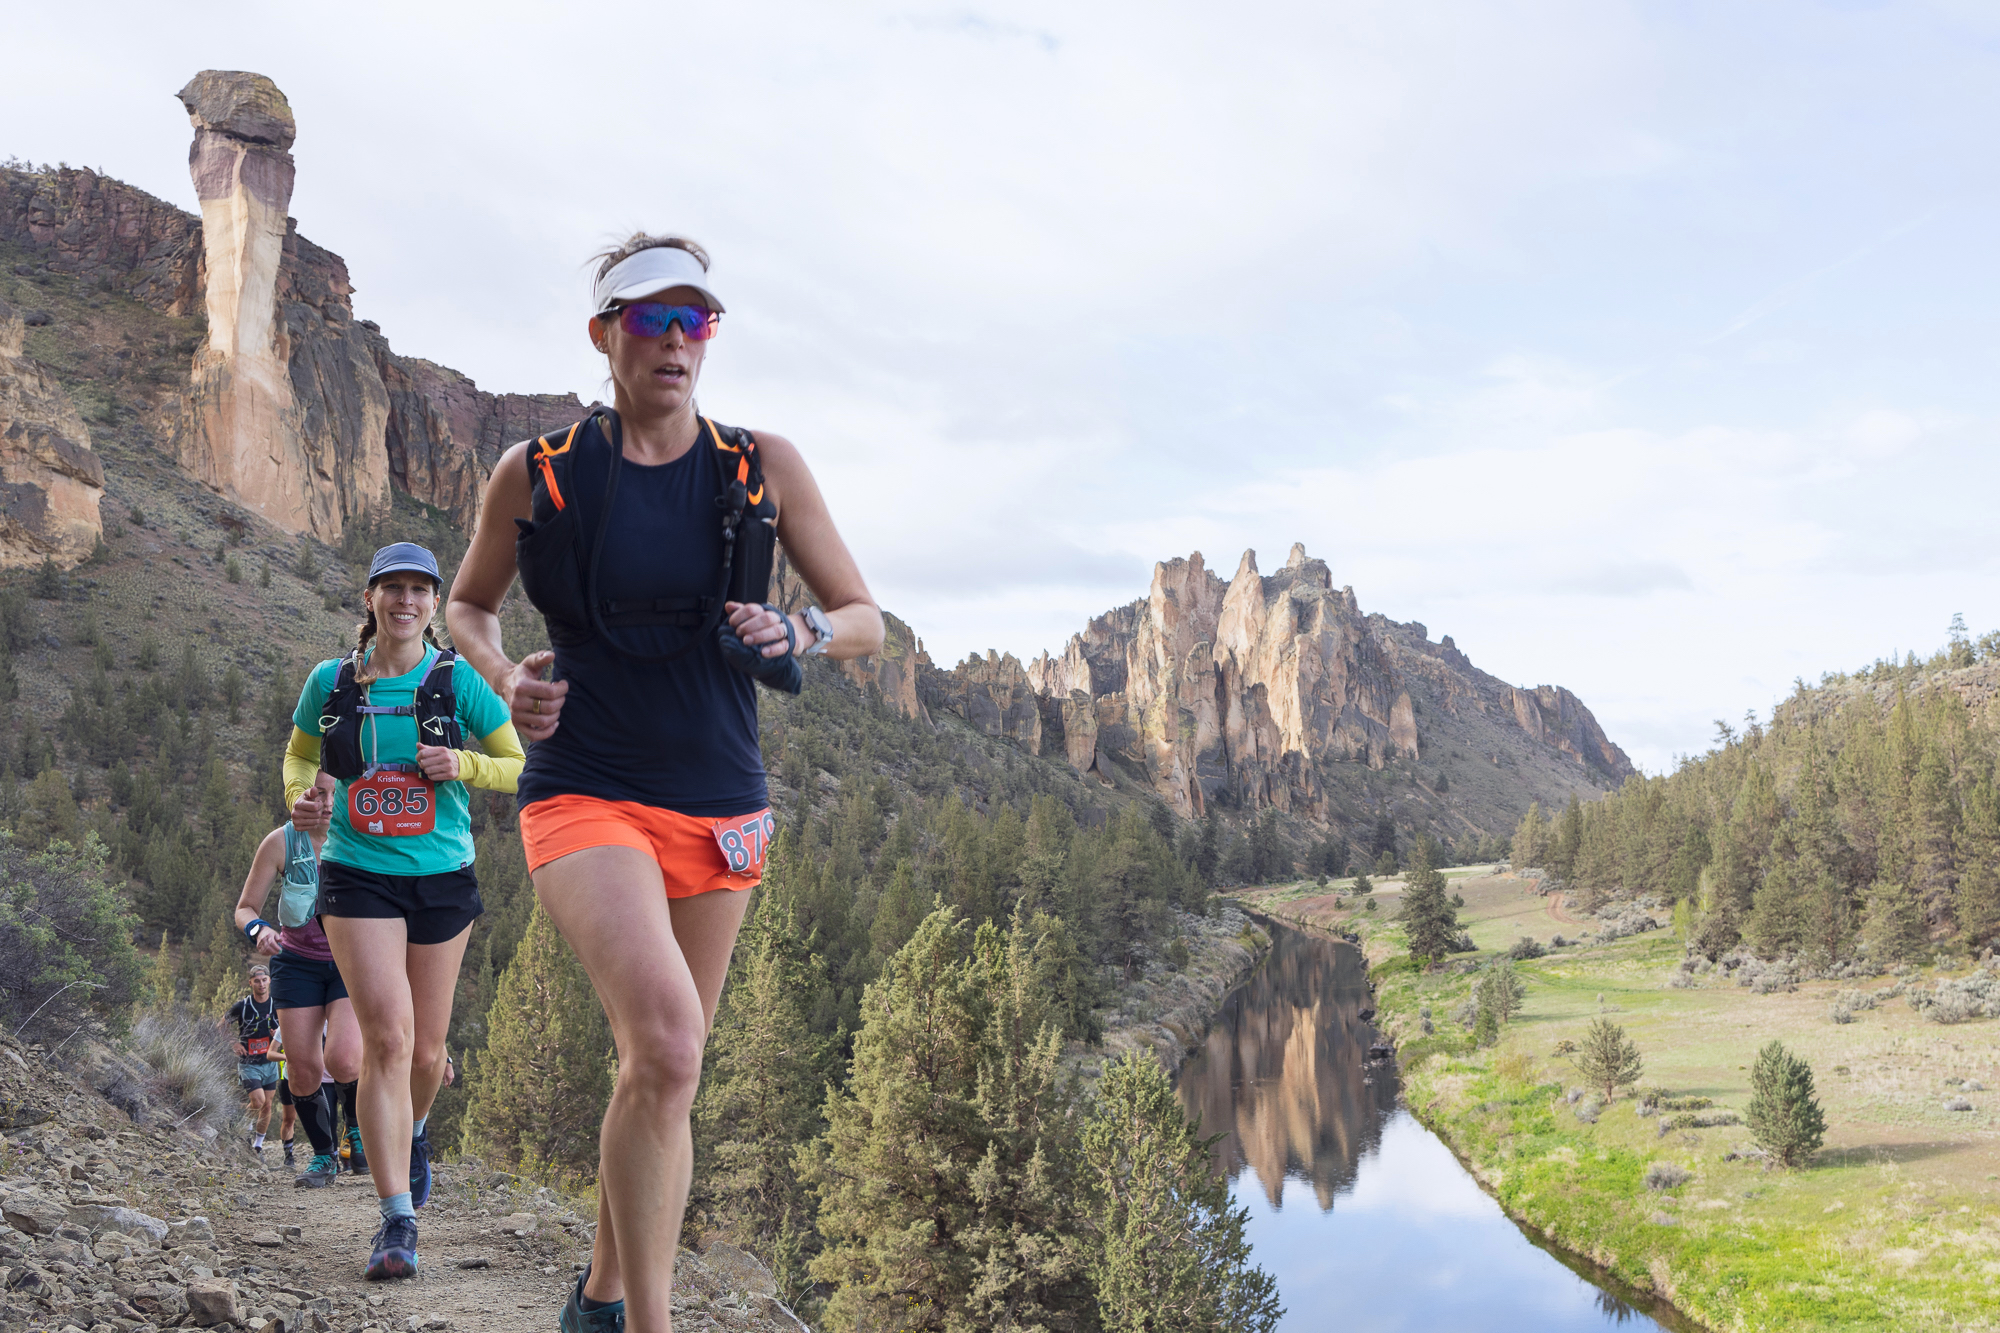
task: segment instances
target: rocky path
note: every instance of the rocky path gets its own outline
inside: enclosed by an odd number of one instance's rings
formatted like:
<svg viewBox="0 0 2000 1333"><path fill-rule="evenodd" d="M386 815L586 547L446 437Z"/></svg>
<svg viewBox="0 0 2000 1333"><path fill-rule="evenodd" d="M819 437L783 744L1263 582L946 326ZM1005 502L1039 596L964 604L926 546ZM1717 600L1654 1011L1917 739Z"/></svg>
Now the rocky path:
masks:
<svg viewBox="0 0 2000 1333"><path fill-rule="evenodd" d="M0 1039L0 1333L154 1333L169 1327L209 1328L231 1333L400 1333L431 1330L553 1333L562 1302L588 1254L595 1222L586 1204L519 1178L469 1165L440 1165L431 1203L419 1212L421 1272L414 1280L370 1284L361 1277L379 1215L370 1179L346 1174L324 1190L299 1191L275 1141L261 1155L166 1123L143 1128L71 1076L46 1066L38 1052ZM775 1283L754 1257L719 1242L700 1254L683 1253L676 1275L675 1328L681 1333L795 1333L803 1326L774 1298Z"/></svg>

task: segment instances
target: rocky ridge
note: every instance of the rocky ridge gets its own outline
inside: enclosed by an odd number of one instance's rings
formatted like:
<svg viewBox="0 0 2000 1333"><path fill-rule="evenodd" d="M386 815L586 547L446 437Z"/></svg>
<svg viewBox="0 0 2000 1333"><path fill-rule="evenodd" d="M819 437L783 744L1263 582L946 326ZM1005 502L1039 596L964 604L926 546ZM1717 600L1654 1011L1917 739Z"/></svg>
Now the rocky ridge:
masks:
<svg viewBox="0 0 2000 1333"><path fill-rule="evenodd" d="M1636 772L1578 697L1562 686L1515 687L1475 667L1449 637L1432 644L1425 626L1361 612L1352 587L1335 588L1328 566L1295 545L1282 569L1265 577L1247 550L1228 581L1208 571L1201 553L1157 563L1148 596L1096 617L1055 656L1045 653L1027 663L993 650L940 670L908 627L894 620L884 658L851 663L844 669L910 716L946 712L1033 755L1063 758L1077 772L1150 793L1183 818L1200 818L1211 808L1284 811L1310 823L1343 827L1364 825L1389 804L1373 775L1399 763L1430 819L1448 831L1502 832L1532 800L1604 790ZM781 578L776 597L790 607L806 599L802 583ZM1450 798L1450 784L1467 786L1482 799Z"/></svg>
<svg viewBox="0 0 2000 1333"><path fill-rule="evenodd" d="M422 1271L413 1281L370 1285L359 1277L377 1215L368 1179L346 1176L326 1191L295 1191L275 1139L254 1156L227 1131L177 1127L130 1084L120 1098L138 1118L96 1093L92 1084L133 1063L105 1047L56 1067L40 1049L0 1039L0 1333L151 1333L169 1327L207 1328L229 1333L400 1333L404 1330L546 1330L583 1265L594 1229L589 1205L529 1181L469 1164L439 1167L433 1200L420 1214ZM720 1242L682 1253L676 1272L675 1326L690 1332L795 1333L804 1326L777 1300L775 1282L750 1254Z"/></svg>

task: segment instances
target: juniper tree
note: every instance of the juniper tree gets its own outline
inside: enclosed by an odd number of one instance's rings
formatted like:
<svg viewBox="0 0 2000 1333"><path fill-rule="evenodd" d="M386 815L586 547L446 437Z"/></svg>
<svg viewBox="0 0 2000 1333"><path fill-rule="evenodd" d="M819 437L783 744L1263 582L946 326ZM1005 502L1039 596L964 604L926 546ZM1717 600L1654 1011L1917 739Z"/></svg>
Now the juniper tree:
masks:
<svg viewBox="0 0 2000 1333"><path fill-rule="evenodd" d="M1428 839L1418 839L1412 847L1410 866L1406 874L1401 917L1412 958L1426 966L1448 955L1456 942L1458 931L1456 911L1447 896L1444 876L1431 866Z"/></svg>
<svg viewBox="0 0 2000 1333"><path fill-rule="evenodd" d="M1106 1333L1269 1333L1283 1316L1272 1277L1252 1263L1245 1232L1248 1210L1231 1206L1226 1183L1211 1170L1206 1143L1187 1119L1168 1077L1150 1054L1130 1052L1105 1069L1081 1146L1091 1189L1092 1228L1098 1252L1092 1267L1099 1316Z"/></svg>
<svg viewBox="0 0 2000 1333"><path fill-rule="evenodd" d="M819 1105L832 1068L830 1043L813 1035L810 1019L827 984L825 964L798 936L794 918L775 896L761 895L738 947L730 981L722 996L708 1048L709 1062L693 1111L701 1194L713 1200L738 1240L770 1258L787 1226L810 1231L811 1198L797 1174L793 1159L797 1146L814 1138L821 1128ZM789 1301L807 1284L802 1270L775 1273Z"/></svg>
<svg viewBox="0 0 2000 1333"><path fill-rule="evenodd" d="M1637 1082L1643 1071L1642 1061L1636 1045L1628 1038L1621 1026L1602 1017L1593 1022L1574 1052L1569 1057L1581 1076L1589 1083L1602 1088L1607 1101L1614 1098L1618 1087L1631 1085Z"/></svg>
<svg viewBox="0 0 2000 1333"><path fill-rule="evenodd" d="M823 1250L811 1263L811 1275L837 1287L825 1314L830 1327L848 1330L893 1325L908 1330L969 1330L967 1303L980 1269L965 1234L978 1223L970 1176L987 1154L987 1138L974 1105L986 1019L983 991L966 970L967 933L954 908L940 907L926 918L865 992L847 1089L830 1091L825 1104L827 1132L800 1155L801 1172L817 1191Z"/></svg>
<svg viewBox="0 0 2000 1333"><path fill-rule="evenodd" d="M535 904L524 936L499 980L490 1014L486 1050L472 1081L464 1125L463 1150L488 1162L537 1175L562 1177L586 1174L595 1165L598 1132L612 1089L610 1028L585 971L539 904Z"/></svg>
<svg viewBox="0 0 2000 1333"><path fill-rule="evenodd" d="M1761 1049L1752 1071L1752 1096L1744 1118L1757 1143L1789 1168L1805 1162L1824 1142L1825 1118L1816 1098L1812 1072L1805 1061L1787 1051L1780 1041L1773 1040Z"/></svg>

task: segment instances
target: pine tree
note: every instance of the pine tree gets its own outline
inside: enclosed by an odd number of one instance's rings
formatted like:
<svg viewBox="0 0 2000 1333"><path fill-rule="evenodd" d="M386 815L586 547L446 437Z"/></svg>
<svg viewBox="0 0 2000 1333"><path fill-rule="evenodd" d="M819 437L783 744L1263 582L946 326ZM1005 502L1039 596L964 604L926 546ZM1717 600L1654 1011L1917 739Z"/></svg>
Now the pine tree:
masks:
<svg viewBox="0 0 2000 1333"><path fill-rule="evenodd" d="M986 1022L983 990L968 976L966 931L953 908L943 906L927 917L864 995L848 1088L830 1092L825 1105L827 1132L800 1157L803 1176L816 1187L824 1250L810 1262L812 1276L837 1286L825 1315L833 1329L968 1330L965 1304L978 1278L979 1259L969 1250L966 1233L978 1223L970 1176L987 1154L987 1138L974 1105Z"/></svg>
<svg viewBox="0 0 2000 1333"><path fill-rule="evenodd" d="M1824 1141L1825 1118L1816 1098L1812 1072L1806 1062L1788 1052L1782 1043L1774 1040L1761 1049L1752 1072L1752 1096L1744 1118L1758 1144L1788 1167L1803 1164Z"/></svg>
<svg viewBox="0 0 2000 1333"><path fill-rule="evenodd" d="M2000 792L1991 776L1981 778L1967 794L1964 817L1957 836L1957 861L1961 868L1954 913L1961 930L1975 947L1990 940L2000 929Z"/></svg>
<svg viewBox="0 0 2000 1333"><path fill-rule="evenodd" d="M1547 842L1546 823L1538 802L1532 802L1513 835L1510 850L1511 865L1517 870L1543 866Z"/></svg>
<svg viewBox="0 0 2000 1333"><path fill-rule="evenodd" d="M586 973L538 902L531 912L527 931L498 982L490 1015L487 1045L465 1114L464 1151L490 1162L535 1175L570 1177L590 1172L596 1162L597 1136L612 1089L612 1042L609 1026Z"/></svg>
<svg viewBox="0 0 2000 1333"><path fill-rule="evenodd" d="M1211 1169L1205 1144L1186 1118L1167 1075L1149 1054L1130 1052L1106 1068L1081 1146L1094 1194L1092 1223L1101 1250L1092 1270L1103 1329L1113 1333L1270 1333L1283 1315L1272 1276L1253 1265L1244 1232L1248 1210L1231 1207L1226 1184Z"/></svg>
<svg viewBox="0 0 2000 1333"><path fill-rule="evenodd" d="M1916 899L1899 881L1878 880L1870 890L1862 936L1873 961L1888 964L1899 963L1916 957L1927 941L1921 906Z"/></svg>
<svg viewBox="0 0 2000 1333"><path fill-rule="evenodd" d="M787 1225L809 1232L813 1204L793 1165L794 1150L820 1132L819 1106L831 1068L829 1043L813 1035L810 1019L828 982L823 961L798 937L793 917L773 896L761 895L738 947L731 981L724 991L709 1043L709 1063L693 1110L703 1194L715 1198L737 1240L770 1257ZM794 1253L791 1272L774 1270L788 1302L809 1283L800 1264L810 1255Z"/></svg>
<svg viewBox="0 0 2000 1333"><path fill-rule="evenodd" d="M1621 1026L1603 1018L1595 1019L1571 1059L1581 1076L1590 1084L1603 1088L1606 1100L1614 1099L1617 1087L1635 1084L1644 1070L1636 1045L1629 1040Z"/></svg>
<svg viewBox="0 0 2000 1333"><path fill-rule="evenodd" d="M162 931L158 950L147 972L143 991L146 1007L150 1012L161 1015L171 1013L176 1006L178 995L176 963L167 932Z"/></svg>
<svg viewBox="0 0 2000 1333"><path fill-rule="evenodd" d="M1401 917L1412 958L1422 965L1427 966L1447 956L1456 942L1458 931L1457 912L1447 897L1445 877L1430 865L1428 840L1420 839L1413 845L1410 866L1406 874Z"/></svg>

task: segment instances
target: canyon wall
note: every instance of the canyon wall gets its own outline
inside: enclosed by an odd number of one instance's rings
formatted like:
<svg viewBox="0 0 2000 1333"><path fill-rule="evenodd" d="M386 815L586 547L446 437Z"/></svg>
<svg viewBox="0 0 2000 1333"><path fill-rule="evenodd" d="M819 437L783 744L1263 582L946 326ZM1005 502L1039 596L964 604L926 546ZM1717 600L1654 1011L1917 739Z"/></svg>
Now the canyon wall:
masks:
<svg viewBox="0 0 2000 1333"><path fill-rule="evenodd" d="M79 412L52 372L25 355L23 315L0 300L0 568L37 564L48 558L69 566L91 554L102 534L99 504L104 488L104 471Z"/></svg>
<svg viewBox="0 0 2000 1333"><path fill-rule="evenodd" d="M74 564L92 552L105 530L97 502L104 497L104 466L90 446L90 429L52 372L25 353L22 315L0 299L0 566L34 565L51 558L60 564Z"/></svg>
<svg viewBox="0 0 2000 1333"><path fill-rule="evenodd" d="M28 249L52 270L82 275L171 316L201 318L203 335L159 445L186 470L222 495L284 530L335 542L348 521L381 508L397 490L473 524L487 472L505 445L578 419L585 409L573 395L490 394L448 367L396 354L375 324L355 318L352 283L344 259L305 238L287 212L295 169L290 151L297 129L285 97L268 78L244 72L203 71L178 94L194 129L189 168L202 211L199 219L129 186L81 169L0 170L0 238Z"/></svg>

